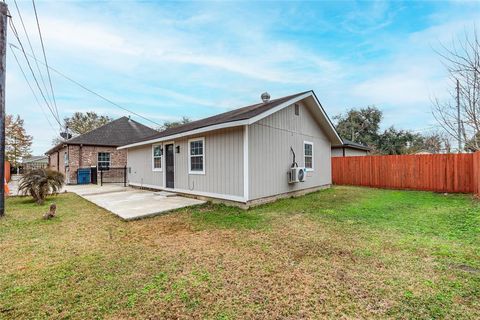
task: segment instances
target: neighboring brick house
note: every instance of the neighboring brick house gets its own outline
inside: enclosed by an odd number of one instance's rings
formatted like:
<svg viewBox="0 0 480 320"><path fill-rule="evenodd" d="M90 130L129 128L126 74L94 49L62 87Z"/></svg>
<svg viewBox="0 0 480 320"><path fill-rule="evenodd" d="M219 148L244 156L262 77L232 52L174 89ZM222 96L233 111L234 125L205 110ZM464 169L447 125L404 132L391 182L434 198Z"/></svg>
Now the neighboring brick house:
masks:
<svg viewBox="0 0 480 320"><path fill-rule="evenodd" d="M131 143L158 133L159 132L126 117L122 117L91 131L61 143L46 152L49 160L49 167L65 174L67 183L72 184L76 184L77 180L77 172L78 168L91 167L93 166L98 167L106 166L111 167L121 167L127 165L127 150L117 150L117 147Z"/></svg>

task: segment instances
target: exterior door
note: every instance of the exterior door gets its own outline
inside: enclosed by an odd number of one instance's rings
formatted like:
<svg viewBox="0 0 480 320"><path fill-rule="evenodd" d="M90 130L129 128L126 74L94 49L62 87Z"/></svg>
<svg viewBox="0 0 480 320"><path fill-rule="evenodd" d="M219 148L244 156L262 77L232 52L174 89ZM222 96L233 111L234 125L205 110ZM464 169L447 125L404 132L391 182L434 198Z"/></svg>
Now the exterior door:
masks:
<svg viewBox="0 0 480 320"><path fill-rule="evenodd" d="M174 188L174 145L172 144L168 144L165 146L166 156L165 160L166 172L166 187L169 188Z"/></svg>

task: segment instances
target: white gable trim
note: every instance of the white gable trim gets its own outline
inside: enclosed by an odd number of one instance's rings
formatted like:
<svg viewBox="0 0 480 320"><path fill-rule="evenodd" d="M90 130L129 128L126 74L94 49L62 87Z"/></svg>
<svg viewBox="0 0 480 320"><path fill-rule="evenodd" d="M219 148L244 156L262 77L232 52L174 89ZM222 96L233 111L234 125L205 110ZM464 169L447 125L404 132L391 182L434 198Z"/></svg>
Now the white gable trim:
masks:
<svg viewBox="0 0 480 320"><path fill-rule="evenodd" d="M326 120L329 125L329 129L333 131L340 144L344 143L343 142L329 118L312 90L308 92L295 98L289 100L269 110L254 117L249 119L249 124L252 124L261 120L287 107L295 103L311 96L314 100L319 110L321 111L322 115Z"/></svg>
<svg viewBox="0 0 480 320"><path fill-rule="evenodd" d="M175 139L191 135L194 135L211 131L221 129L245 125L249 122L246 120L230 122L214 125L209 126L197 129L188 131L173 135L171 135L155 139L144 141L139 142L123 146L117 148L118 150L140 146L153 143L166 141Z"/></svg>
<svg viewBox="0 0 480 320"><path fill-rule="evenodd" d="M295 103L311 96L314 100L318 108L329 125L329 129L333 131L337 139L339 144L343 144L342 140L328 117L320 103L313 92L312 90L306 93L291 99L275 107L249 119L229 122L209 126L176 134L150 140L134 143L116 148L119 150L139 146L171 140L178 138L207 132L220 129L246 125L250 125L263 119Z"/></svg>
<svg viewBox="0 0 480 320"><path fill-rule="evenodd" d="M293 98L287 101L256 116L249 119L248 120L248 124L250 125L263 119L287 107L294 103L295 103L308 97L312 95L312 92L308 92L304 94L295 98Z"/></svg>

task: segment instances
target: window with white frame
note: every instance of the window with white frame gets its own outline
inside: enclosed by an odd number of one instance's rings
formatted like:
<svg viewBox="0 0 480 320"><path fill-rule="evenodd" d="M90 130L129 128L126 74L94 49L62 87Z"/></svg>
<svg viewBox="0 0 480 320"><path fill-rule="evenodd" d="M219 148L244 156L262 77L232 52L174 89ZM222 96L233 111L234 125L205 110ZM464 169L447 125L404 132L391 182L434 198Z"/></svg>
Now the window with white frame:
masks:
<svg viewBox="0 0 480 320"><path fill-rule="evenodd" d="M205 152L204 143L205 142L204 138L193 139L189 140L189 173L194 174L205 174L205 163L204 150Z"/></svg>
<svg viewBox="0 0 480 320"><path fill-rule="evenodd" d="M97 158L97 165L99 169L108 169L110 166L110 153L106 152L99 152Z"/></svg>
<svg viewBox="0 0 480 320"><path fill-rule="evenodd" d="M306 169L311 171L314 169L313 162L313 143L305 141L304 144L304 164Z"/></svg>
<svg viewBox="0 0 480 320"><path fill-rule="evenodd" d="M161 145L153 145L152 150L153 161L152 163L153 167L153 171L161 171L162 169L162 156L163 152L162 147Z"/></svg>

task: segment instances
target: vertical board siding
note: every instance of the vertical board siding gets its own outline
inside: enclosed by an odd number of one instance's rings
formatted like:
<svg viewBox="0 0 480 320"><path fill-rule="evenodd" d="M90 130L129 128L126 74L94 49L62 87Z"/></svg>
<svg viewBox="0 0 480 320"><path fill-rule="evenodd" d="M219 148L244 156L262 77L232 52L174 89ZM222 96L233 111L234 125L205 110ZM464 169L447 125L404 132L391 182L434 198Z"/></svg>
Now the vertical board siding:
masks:
<svg viewBox="0 0 480 320"><path fill-rule="evenodd" d="M480 150L473 155L473 193L478 197L480 197Z"/></svg>
<svg viewBox="0 0 480 320"><path fill-rule="evenodd" d="M300 115L296 116L292 105L261 120L249 126L249 200L254 200L260 198L331 184L331 144L327 137L304 104L300 103ZM290 147L294 149L296 156L296 161L299 166L304 166L304 141L313 142L314 156L314 171L308 172L305 182L289 184L287 174L291 167L293 158Z"/></svg>
<svg viewBox="0 0 480 320"><path fill-rule="evenodd" d="M344 157L332 158L333 184L364 186L382 188L422 190L428 191L468 193L474 192L475 179L478 179L478 174L474 176L474 164L478 165L479 153L474 154L451 154L417 155L370 156L362 157Z"/></svg>
<svg viewBox="0 0 480 320"><path fill-rule="evenodd" d="M193 191L198 191L226 195L243 196L243 127L237 127L214 131L203 134L175 140L175 145L180 147L180 153L175 153L175 188ZM205 137L204 155L205 159L205 174L188 174L188 140L200 137Z"/></svg>
<svg viewBox="0 0 480 320"><path fill-rule="evenodd" d="M174 155L174 188L192 191L197 191L224 195L243 196L243 127L237 127L228 129L214 131L203 134L177 139L173 142L175 146ZM152 171L152 145L148 145L140 147L128 149L128 165L131 169L129 176L129 182L139 184L163 187L163 175L164 171ZM188 161L188 139L205 137L204 153L205 174L189 174ZM180 149L180 153L175 152L177 145ZM165 165L165 159L162 159L162 165Z"/></svg>
<svg viewBox="0 0 480 320"><path fill-rule="evenodd" d="M153 185L163 187L163 171L152 171L152 145L140 146L142 147L132 148L128 149L127 158L127 166L129 167L128 182L143 185ZM163 166L163 160L162 163Z"/></svg>

